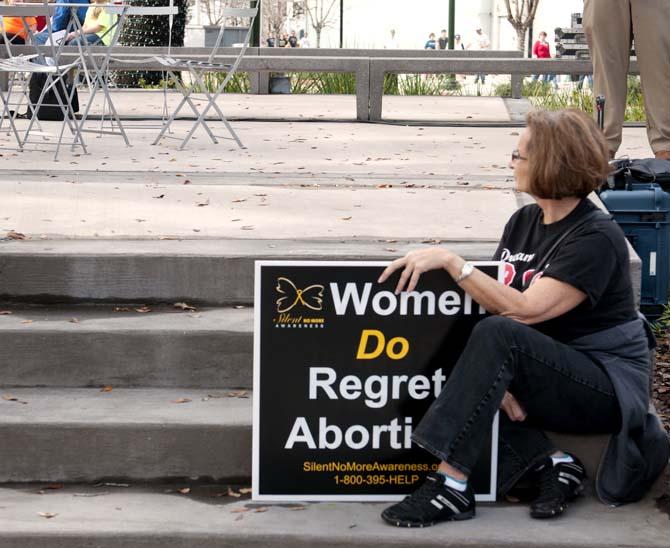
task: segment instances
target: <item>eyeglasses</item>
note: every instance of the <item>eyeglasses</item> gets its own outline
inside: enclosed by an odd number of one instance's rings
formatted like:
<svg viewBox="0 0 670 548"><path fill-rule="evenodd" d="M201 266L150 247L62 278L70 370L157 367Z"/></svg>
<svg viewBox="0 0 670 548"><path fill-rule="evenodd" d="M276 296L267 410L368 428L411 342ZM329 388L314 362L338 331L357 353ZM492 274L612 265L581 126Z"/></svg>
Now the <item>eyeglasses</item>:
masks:
<svg viewBox="0 0 670 548"><path fill-rule="evenodd" d="M527 157L521 156L521 155L518 149L516 149L512 151L511 158L512 161L525 160L527 161L528 159Z"/></svg>

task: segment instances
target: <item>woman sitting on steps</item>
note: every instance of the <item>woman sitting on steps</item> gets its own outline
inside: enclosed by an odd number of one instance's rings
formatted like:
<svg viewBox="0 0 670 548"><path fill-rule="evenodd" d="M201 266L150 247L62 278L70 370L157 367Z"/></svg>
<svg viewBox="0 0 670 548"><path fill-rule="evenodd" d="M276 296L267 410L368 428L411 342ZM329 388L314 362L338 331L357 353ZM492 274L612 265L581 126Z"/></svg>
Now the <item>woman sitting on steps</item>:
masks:
<svg viewBox="0 0 670 548"><path fill-rule="evenodd" d="M596 477L597 495L606 503L619 504L640 499L667 464L670 451L668 440L657 418L649 413L649 352L654 340L636 311L630 275L628 247L621 229L586 197L604 181L609 170L607 144L593 120L578 110L532 112L511 159L517 191L530 193L538 203L521 208L508 221L494 259L505 262L505 281L502 285L447 249L436 247L414 251L392 263L379 278L382 283L395 271L402 271L396 291L413 291L422 273L442 268L492 315L477 324L444 389L413 433L414 442L441 460L437 474L432 472L418 490L382 513L383 520L400 527L425 527L439 522L473 518L476 498L467 480L489 435L494 414L500 409L498 489L504 495L521 480L534 484L539 493L529 508L532 518L558 517L581 491L586 472L578 457L555 447L543 431L588 434L613 434Z"/></svg>

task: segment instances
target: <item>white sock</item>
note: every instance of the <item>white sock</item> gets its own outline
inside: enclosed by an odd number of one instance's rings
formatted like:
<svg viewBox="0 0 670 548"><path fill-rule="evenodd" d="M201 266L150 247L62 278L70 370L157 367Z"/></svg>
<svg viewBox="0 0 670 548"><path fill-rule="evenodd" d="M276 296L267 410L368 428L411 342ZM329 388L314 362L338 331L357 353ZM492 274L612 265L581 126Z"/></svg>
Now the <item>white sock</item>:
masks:
<svg viewBox="0 0 670 548"><path fill-rule="evenodd" d="M553 466L555 466L560 463L570 463L574 462L574 460L571 456L567 454L563 454L562 456L551 456Z"/></svg>
<svg viewBox="0 0 670 548"><path fill-rule="evenodd" d="M467 489L467 480L459 480L450 476L443 472L438 472L445 478L444 482L446 486L454 489L458 491L463 492Z"/></svg>

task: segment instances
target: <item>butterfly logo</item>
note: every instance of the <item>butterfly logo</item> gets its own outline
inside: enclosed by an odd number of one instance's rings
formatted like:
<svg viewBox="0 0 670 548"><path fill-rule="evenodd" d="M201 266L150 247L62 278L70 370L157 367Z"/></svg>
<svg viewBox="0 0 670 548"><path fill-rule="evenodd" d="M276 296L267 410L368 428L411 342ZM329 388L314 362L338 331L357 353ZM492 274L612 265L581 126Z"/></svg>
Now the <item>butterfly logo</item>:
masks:
<svg viewBox="0 0 670 548"><path fill-rule="evenodd" d="M298 289L292 281L284 277L277 278L277 284L276 288L277 292L283 295L276 301L278 313L284 313L289 311L295 307L299 303L308 308L315 311L321 311L323 307L323 297L324 285L312 285L304 289Z"/></svg>

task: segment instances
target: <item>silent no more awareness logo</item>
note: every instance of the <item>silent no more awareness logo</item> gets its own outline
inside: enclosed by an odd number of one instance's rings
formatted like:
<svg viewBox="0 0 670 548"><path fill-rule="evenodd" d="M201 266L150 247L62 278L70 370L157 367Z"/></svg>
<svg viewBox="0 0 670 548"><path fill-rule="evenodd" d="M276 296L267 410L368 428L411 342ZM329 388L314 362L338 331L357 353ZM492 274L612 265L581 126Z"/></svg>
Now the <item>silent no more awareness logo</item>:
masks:
<svg viewBox="0 0 670 548"><path fill-rule="evenodd" d="M325 324L325 319L322 314L313 314L317 312L322 312L325 287L320 284L314 284L301 289L290 279L282 276L277 278L275 289L278 295L276 302L277 316L272 320L276 328L291 329L306 329L323 328Z"/></svg>

